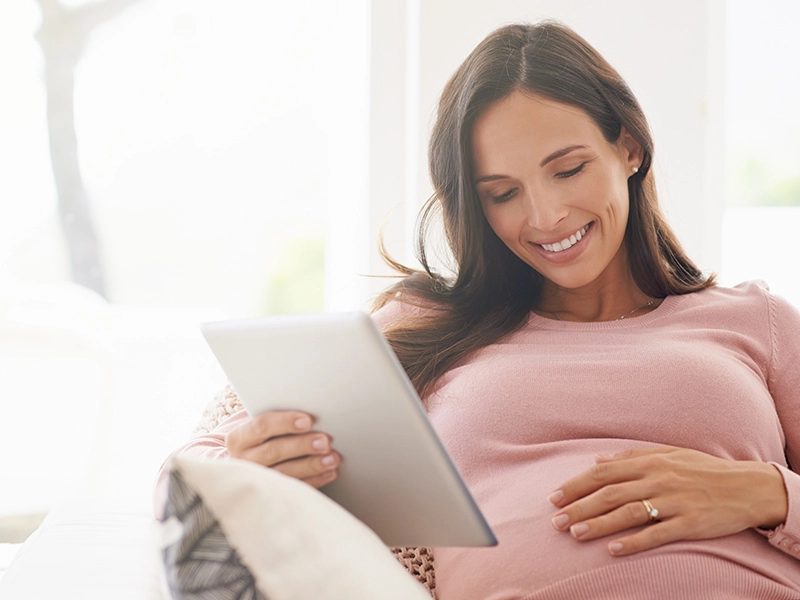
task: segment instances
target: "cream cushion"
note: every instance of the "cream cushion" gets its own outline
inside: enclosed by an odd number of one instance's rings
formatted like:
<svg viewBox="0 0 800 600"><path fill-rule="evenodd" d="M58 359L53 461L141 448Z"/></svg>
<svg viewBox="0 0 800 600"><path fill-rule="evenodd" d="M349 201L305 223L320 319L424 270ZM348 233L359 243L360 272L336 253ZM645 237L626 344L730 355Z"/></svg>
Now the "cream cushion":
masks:
<svg viewBox="0 0 800 600"><path fill-rule="evenodd" d="M196 493L204 506L217 521L225 537L253 578L258 591L269 600L356 600L360 599L411 600L430 600L429 594L401 565L373 531L319 491L297 480L246 461L234 459L206 461L176 456L171 459L170 476ZM164 548L175 548L187 531L168 503L167 518L162 526ZM182 591L175 586L175 570L169 563L170 552L164 551L165 569L175 598L182 598Z"/></svg>

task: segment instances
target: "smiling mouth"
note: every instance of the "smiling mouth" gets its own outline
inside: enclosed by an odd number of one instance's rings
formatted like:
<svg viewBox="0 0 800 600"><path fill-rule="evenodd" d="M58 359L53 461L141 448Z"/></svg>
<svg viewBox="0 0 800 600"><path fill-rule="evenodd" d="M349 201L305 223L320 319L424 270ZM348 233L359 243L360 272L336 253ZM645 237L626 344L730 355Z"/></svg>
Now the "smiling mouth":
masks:
<svg viewBox="0 0 800 600"><path fill-rule="evenodd" d="M566 238L553 244L540 244L541 247L550 252L558 253L571 247L581 240L583 236L588 230L592 224L591 222L585 226Z"/></svg>

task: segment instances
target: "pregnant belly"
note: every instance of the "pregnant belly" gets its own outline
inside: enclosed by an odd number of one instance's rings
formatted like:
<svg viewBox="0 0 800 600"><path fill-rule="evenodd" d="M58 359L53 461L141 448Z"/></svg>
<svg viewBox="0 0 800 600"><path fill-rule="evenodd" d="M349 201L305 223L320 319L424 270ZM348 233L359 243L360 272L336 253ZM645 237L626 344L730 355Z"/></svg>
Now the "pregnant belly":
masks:
<svg viewBox="0 0 800 600"><path fill-rule="evenodd" d="M612 557L607 550L611 537L580 543L567 533L556 531L550 522L556 510L547 500L547 495L566 480L591 466L597 453L612 453L631 448L653 446L642 442L606 439L576 441L546 445L526 450L532 454L525 460L510 455L506 464L484 472L473 471L468 484L499 541L494 548L434 548L437 589L441 600L493 599L562 597L536 593L585 579L581 585L589 585L585 597L633 598L657 579L665 579L665 584L675 586L671 591L677 594L686 582L671 573L678 565L690 584L697 585L697 578L707 581L731 580L732 574L743 573L748 581L788 590L787 598L800 597L800 563L771 547L764 536L752 530L714 540L676 543L628 557ZM635 592L630 596L621 595L607 596L610 590L590 587L608 583L611 574ZM691 565L696 565L702 573L691 573ZM571 587L568 594L578 593ZM640 567L647 560L647 569Z"/></svg>

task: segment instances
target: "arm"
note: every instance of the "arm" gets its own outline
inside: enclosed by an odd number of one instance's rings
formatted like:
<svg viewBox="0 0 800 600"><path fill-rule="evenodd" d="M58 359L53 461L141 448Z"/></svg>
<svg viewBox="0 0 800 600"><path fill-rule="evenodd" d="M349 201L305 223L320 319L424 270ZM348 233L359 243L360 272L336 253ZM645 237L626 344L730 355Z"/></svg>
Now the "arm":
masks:
<svg viewBox="0 0 800 600"><path fill-rule="evenodd" d="M217 398L205 413L194 438L169 456L179 454L207 460L214 460L232 457L251 461L303 481L314 487L320 487L336 479L340 457L331 447L331 440L327 434L312 430L314 423L313 416L297 411L277 411L265 413L251 418L242 407L232 390L229 386ZM154 491L154 515L159 519L163 514L169 469L169 458L161 465Z"/></svg>
<svg viewBox="0 0 800 600"><path fill-rule="evenodd" d="M783 523L774 528L758 528L759 532L766 536L772 545L800 560L800 475L781 465L774 465L779 471L782 477L782 482L787 493L788 503L787 515Z"/></svg>
<svg viewBox="0 0 800 600"><path fill-rule="evenodd" d="M762 534L766 535L772 545L800 560L800 474L794 471L800 464L800 368L800 311L782 298L769 295L773 345L768 382L785 438L785 449L787 465L775 464L781 476L788 498L788 511L785 522L770 530L758 529Z"/></svg>
<svg viewBox="0 0 800 600"><path fill-rule="evenodd" d="M200 422L194 432L194 437L184 445L176 450L162 463L155 482L153 510L157 519L163 515L169 469L169 460L171 456L179 454L207 460L215 460L227 458L229 453L225 443L227 434L234 429L247 421L248 417L246 412L229 386L219 394L215 398L213 403L206 409Z"/></svg>

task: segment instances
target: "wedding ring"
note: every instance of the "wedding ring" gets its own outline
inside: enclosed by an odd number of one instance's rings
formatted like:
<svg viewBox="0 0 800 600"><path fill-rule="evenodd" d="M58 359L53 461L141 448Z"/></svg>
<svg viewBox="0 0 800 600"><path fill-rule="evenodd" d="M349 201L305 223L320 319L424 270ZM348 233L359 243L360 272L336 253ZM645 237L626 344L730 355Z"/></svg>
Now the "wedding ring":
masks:
<svg viewBox="0 0 800 600"><path fill-rule="evenodd" d="M654 508L650 501L642 499L641 502L645 508L647 512L648 518L648 523L654 523L658 518L659 513L658 509Z"/></svg>

